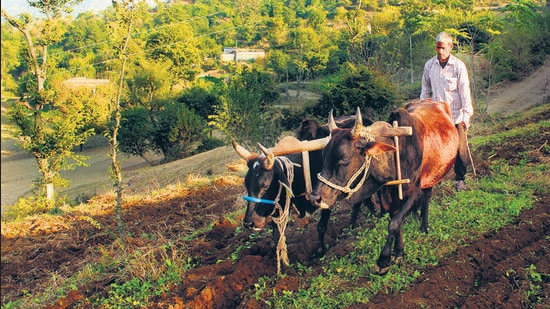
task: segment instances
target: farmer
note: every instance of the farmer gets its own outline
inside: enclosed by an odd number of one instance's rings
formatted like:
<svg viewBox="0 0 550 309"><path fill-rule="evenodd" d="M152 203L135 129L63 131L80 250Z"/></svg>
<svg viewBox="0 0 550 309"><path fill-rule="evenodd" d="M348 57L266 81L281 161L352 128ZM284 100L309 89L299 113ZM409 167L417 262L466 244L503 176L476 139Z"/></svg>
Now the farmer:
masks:
<svg viewBox="0 0 550 309"><path fill-rule="evenodd" d="M451 54L453 47L453 40L450 34L441 31L436 37L436 45L435 47L437 55L427 61L424 68L422 81L421 100L429 98L439 101L445 101L450 105L452 118L459 133L459 148L454 166L456 186L457 191L466 190L465 176L467 171L468 157L467 131L470 125L470 119L473 114L473 108L471 98L470 83L467 68L463 62Z"/></svg>

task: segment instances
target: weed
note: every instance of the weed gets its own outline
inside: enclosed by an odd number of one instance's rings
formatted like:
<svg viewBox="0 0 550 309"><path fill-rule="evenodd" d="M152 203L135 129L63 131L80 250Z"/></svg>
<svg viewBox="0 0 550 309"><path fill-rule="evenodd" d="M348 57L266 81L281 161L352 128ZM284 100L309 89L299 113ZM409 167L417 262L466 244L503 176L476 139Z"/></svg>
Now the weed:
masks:
<svg viewBox="0 0 550 309"><path fill-rule="evenodd" d="M545 296L542 285L543 285L543 277L546 277L546 280L550 279L550 275L546 274L546 275L538 272L536 267L533 263L530 266L525 268L526 276L529 285L529 289L526 292L525 296L530 304L534 305L541 304Z"/></svg>

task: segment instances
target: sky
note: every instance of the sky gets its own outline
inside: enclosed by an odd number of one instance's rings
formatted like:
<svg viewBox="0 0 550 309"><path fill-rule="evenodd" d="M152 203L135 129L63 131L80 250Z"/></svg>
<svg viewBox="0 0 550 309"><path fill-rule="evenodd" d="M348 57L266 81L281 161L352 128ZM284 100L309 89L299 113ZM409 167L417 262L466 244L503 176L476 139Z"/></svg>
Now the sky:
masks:
<svg viewBox="0 0 550 309"><path fill-rule="evenodd" d="M16 16L22 13L27 12L33 14L33 15L38 14L38 10L31 8L28 4L26 0L1 0L1 7L7 11L11 16ZM93 11L98 12L103 10L108 7L112 6L112 0L83 0L79 5L74 8L74 13L78 14L79 13L87 11Z"/></svg>

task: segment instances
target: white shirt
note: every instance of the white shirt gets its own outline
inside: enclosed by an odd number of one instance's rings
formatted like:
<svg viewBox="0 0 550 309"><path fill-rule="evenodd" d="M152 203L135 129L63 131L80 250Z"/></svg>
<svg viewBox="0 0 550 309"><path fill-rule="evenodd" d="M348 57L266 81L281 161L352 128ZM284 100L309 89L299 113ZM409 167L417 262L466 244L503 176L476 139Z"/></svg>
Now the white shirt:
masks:
<svg viewBox="0 0 550 309"><path fill-rule="evenodd" d="M422 82L422 89L420 97L421 100L429 98L438 101L446 101L450 106L453 120L456 125L464 121L468 129L470 123L470 119L473 114L473 108L472 104L469 78L467 69L464 63L453 55L450 55L447 65L443 69L440 64L436 56L427 61L424 68Z"/></svg>

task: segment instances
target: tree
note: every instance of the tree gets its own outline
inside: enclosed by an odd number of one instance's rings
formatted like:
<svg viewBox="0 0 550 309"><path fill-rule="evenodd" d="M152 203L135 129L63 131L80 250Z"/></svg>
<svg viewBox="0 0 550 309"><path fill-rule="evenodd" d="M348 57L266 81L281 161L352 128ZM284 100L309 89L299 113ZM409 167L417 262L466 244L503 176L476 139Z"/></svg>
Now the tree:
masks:
<svg viewBox="0 0 550 309"><path fill-rule="evenodd" d="M115 9L120 27L115 28L114 35L120 39L119 44L114 47L120 61L120 67L117 92L112 113L113 124L109 134L109 142L112 176L117 195L117 202L114 209L115 217L118 223L119 234L123 234L124 225L122 219L123 188L122 181L122 172L118 158L119 143L118 140L118 132L120 128L121 116L122 109L121 100L123 92L126 65L128 60L128 46L130 42L136 7L133 0L113 0L113 5Z"/></svg>
<svg viewBox="0 0 550 309"><path fill-rule="evenodd" d="M296 80L299 86L316 72L325 68L328 61L329 50L325 46L326 39L311 27L298 27L292 31L291 30L288 49L290 50L293 55L293 63L295 70Z"/></svg>
<svg viewBox="0 0 550 309"><path fill-rule="evenodd" d="M276 114L271 107L278 99L278 95L272 76L266 73L260 72L254 69L252 70L245 69L242 75L233 77L228 83L221 97L220 104L215 107L215 113L211 117L211 125L217 128L224 133L229 140L237 140L241 143L249 147L255 146L256 142L269 143L274 143L280 133L280 129L276 123L277 119Z"/></svg>
<svg viewBox="0 0 550 309"><path fill-rule="evenodd" d="M38 184L51 187L46 189L46 197L51 201L53 197L53 186L64 186L68 182L59 175L59 170L69 170L77 166L85 166L87 157L76 154L73 150L76 146L83 144L95 132L90 126L96 116L94 112L93 100L91 100L92 94L90 89L76 89L72 90L66 90L50 104L41 111L41 119L44 123L38 128L33 111L25 104L16 103L10 106L10 117L18 127L20 131L18 138L21 147L30 152L37 158L42 177Z"/></svg>
<svg viewBox="0 0 550 309"><path fill-rule="evenodd" d="M19 139L23 148L32 153L37 161L41 174L40 184L44 185L46 198L52 202L54 198L54 181L59 175L59 170L64 167L67 159L72 158L81 163L83 159L76 156L72 150L74 146L81 144L91 133L80 129L83 124L78 113L70 115L77 118L67 122L62 112L55 105L55 92L45 84L48 77L48 67L52 65L49 61L48 48L61 38L62 18L64 14L71 12L72 6L80 2L80 0L40 0L34 1L28 0L29 5L38 9L46 17L35 24L31 14L23 14L15 19L2 8L2 15L11 25L22 33L26 41L29 66L33 79L33 87L28 87L31 92L27 102L22 102L13 108L13 120L20 130Z"/></svg>
<svg viewBox="0 0 550 309"><path fill-rule="evenodd" d="M203 87L198 85L192 87L185 90L177 100L185 105L196 114L205 120L207 120L209 115L213 114L214 110L214 106L219 105L219 98Z"/></svg>
<svg viewBox="0 0 550 309"><path fill-rule="evenodd" d="M201 53L197 47L199 45L190 27L184 24L173 24L160 29L151 35L148 39L146 45L148 51L148 57L159 62L165 62L171 75L172 89L179 81L184 80L190 81L194 80L201 70L201 65L202 60Z"/></svg>
<svg viewBox="0 0 550 309"><path fill-rule="evenodd" d="M206 122L183 104L171 102L163 106L164 108L155 113L154 130L153 142L155 147L161 151L167 161L172 161L189 155L194 147L196 147L203 137L206 126Z"/></svg>
<svg viewBox="0 0 550 309"><path fill-rule="evenodd" d="M332 109L335 116L342 115L353 115L358 106L365 115L369 115L373 120L386 118L390 111L401 105L402 98L396 86L381 74L370 71L367 67L363 66L356 67L350 66L347 70L342 73L341 81L333 85L321 98L317 106L307 108L305 112L326 117Z"/></svg>
<svg viewBox="0 0 550 309"><path fill-rule="evenodd" d="M62 39L56 47L60 51L56 53L60 60L59 66L68 70L75 76L97 78L98 67L92 64L106 60L100 57L112 58L106 54L106 49L110 49L109 44L109 35L106 22L91 12L85 12L79 14L77 18L67 25L67 30Z"/></svg>
<svg viewBox="0 0 550 309"><path fill-rule="evenodd" d="M144 106L151 111L158 110L159 106L154 105L155 100L164 97L169 93L170 85L170 75L167 69L168 65L166 62L160 61L149 61L144 59L139 61L135 64L132 72L127 80L127 83L129 90L130 101L134 104Z"/></svg>
<svg viewBox="0 0 550 309"><path fill-rule="evenodd" d="M127 109L121 113L121 124L119 134L119 144L121 151L142 157L147 163L152 164L145 155L149 151L153 149L152 139L154 138L154 127L151 118L151 113L145 108L140 106L135 108Z"/></svg>

